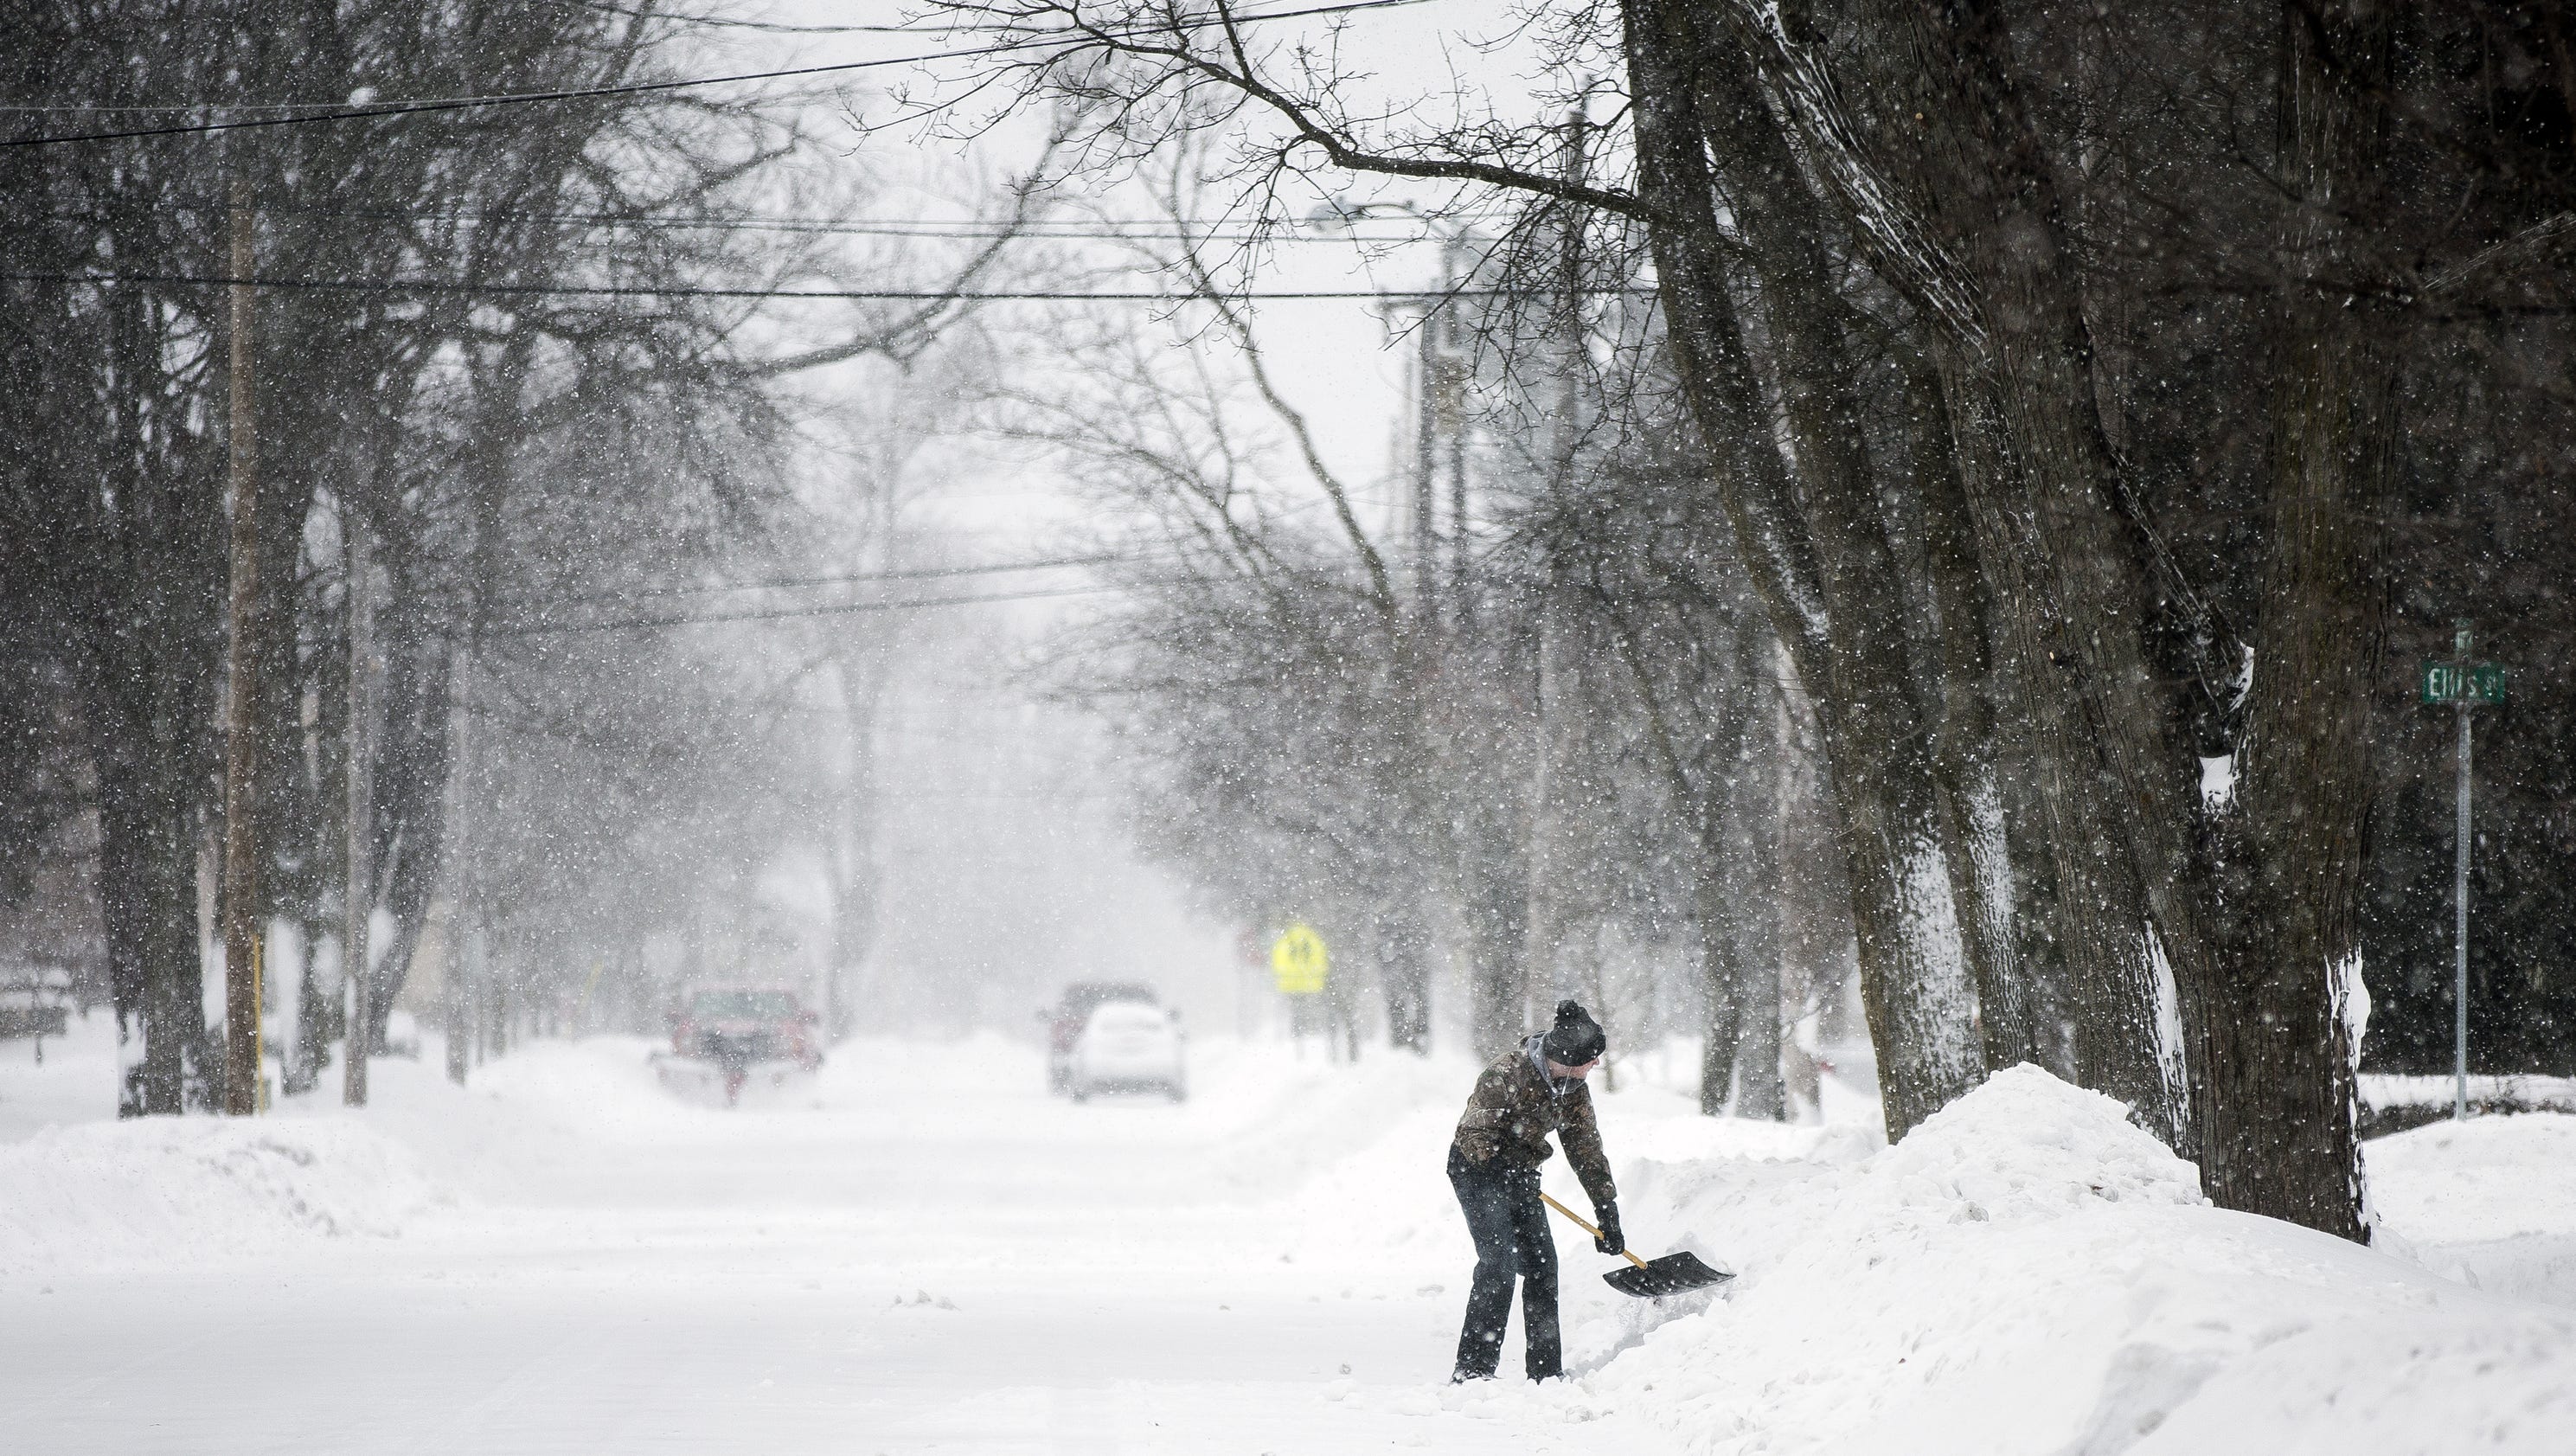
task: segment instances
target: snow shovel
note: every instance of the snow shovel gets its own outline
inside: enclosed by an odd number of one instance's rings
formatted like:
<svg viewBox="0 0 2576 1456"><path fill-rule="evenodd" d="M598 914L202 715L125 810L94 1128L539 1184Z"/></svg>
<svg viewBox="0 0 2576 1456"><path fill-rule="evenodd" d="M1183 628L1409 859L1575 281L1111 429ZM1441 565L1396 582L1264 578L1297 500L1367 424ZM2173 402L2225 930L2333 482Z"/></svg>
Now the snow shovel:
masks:
<svg viewBox="0 0 2576 1456"><path fill-rule="evenodd" d="M1622 1252L1635 1267L1618 1269L1603 1276L1613 1289L1633 1297L1656 1298L1717 1286L1732 1280L1732 1274L1712 1269L1690 1251L1674 1252L1648 1262L1631 1251ZM1600 1230L1542 1191L1542 1200L1597 1240Z"/></svg>

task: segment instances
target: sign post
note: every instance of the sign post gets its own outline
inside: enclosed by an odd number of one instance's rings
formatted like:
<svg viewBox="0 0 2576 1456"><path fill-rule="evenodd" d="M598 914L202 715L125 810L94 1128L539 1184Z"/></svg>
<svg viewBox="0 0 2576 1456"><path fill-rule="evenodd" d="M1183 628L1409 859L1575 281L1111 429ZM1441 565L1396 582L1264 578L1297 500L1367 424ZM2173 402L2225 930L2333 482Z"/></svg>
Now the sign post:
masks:
<svg viewBox="0 0 2576 1456"><path fill-rule="evenodd" d="M2468 973L2468 883L2471 849L2472 736L2470 711L2477 705L2500 705L2505 699L2505 673L2499 663L2472 663L2472 629L2464 619L2456 625L2453 660L2426 660L2422 674L2422 701L2427 705L2455 705L2457 712L2455 862L2455 1121L2467 1117Z"/></svg>
<svg viewBox="0 0 2576 1456"><path fill-rule="evenodd" d="M1323 939L1307 924L1294 922L1271 945L1269 959L1276 989L1290 1000L1290 1038L1302 1059L1303 1037L1313 1026L1319 995L1325 990L1329 973L1329 954Z"/></svg>
<svg viewBox="0 0 2576 1456"><path fill-rule="evenodd" d="M1296 920L1270 946L1270 980L1288 1000L1288 1038L1300 1058L1306 1057L1306 1033L1314 1030L1314 1010L1324 992L1324 981L1332 972L1332 957L1312 925Z"/></svg>

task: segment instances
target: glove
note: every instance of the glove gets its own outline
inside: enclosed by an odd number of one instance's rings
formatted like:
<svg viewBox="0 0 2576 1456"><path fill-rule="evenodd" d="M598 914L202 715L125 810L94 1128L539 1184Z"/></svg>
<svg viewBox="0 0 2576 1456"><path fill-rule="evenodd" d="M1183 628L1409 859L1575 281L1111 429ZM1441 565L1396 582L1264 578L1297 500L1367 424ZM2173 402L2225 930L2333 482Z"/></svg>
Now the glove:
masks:
<svg viewBox="0 0 2576 1456"><path fill-rule="evenodd" d="M1626 1247L1616 1206L1611 1203L1596 1210L1599 1227L1595 1240L1596 1249L1602 1254L1616 1256L1624 1254Z"/></svg>

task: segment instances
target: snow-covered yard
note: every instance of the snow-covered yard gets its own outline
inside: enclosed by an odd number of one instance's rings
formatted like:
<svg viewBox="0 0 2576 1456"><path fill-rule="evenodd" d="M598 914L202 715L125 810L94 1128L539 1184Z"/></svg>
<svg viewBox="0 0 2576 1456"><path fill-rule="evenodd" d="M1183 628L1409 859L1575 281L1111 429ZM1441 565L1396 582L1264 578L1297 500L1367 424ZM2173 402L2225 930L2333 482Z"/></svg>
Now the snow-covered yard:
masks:
<svg viewBox="0 0 2576 1456"><path fill-rule="evenodd" d="M1632 1076L1602 1112L1640 1247L1689 1246L1742 1275L1724 1304L1622 1302L1589 1275L1609 1266L1567 1230L1570 1382L1444 1387L1470 1255L1438 1157L1471 1065L1378 1056L1352 1069L1274 1046L1198 1045L1191 1102L1051 1100L1035 1052L1004 1041L845 1047L815 1083L729 1112L678 1101L655 1085L637 1039L532 1044L453 1090L426 1064L384 1063L363 1121L322 1100L255 1123L65 1121L106 1104L107 1052L95 1022L34 1067L0 1063L0 1399L12 1452L1336 1452L1393 1447L1464 1451L1962 1453L2564 1451L2575 1420L2576 1118L2535 1116L2423 1129L2371 1145L2384 1247L2372 1251L2199 1206L2190 1172L2096 1098L2026 1071L2003 1076L1890 1151L1860 1124L1788 1127L1702 1120L1680 1093Z"/></svg>

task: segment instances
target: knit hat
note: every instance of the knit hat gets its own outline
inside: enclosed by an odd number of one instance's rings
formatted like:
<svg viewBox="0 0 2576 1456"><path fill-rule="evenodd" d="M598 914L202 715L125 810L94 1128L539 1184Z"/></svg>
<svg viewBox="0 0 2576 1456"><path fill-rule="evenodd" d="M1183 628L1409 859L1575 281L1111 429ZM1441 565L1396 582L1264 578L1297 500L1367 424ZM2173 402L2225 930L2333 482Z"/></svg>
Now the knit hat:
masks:
<svg viewBox="0 0 2576 1456"><path fill-rule="evenodd" d="M1560 1002L1556 1008L1553 1026L1542 1038L1541 1047L1547 1058L1561 1066L1572 1067L1589 1063L1601 1055L1606 1045L1606 1036L1601 1026L1575 1001L1569 999Z"/></svg>

